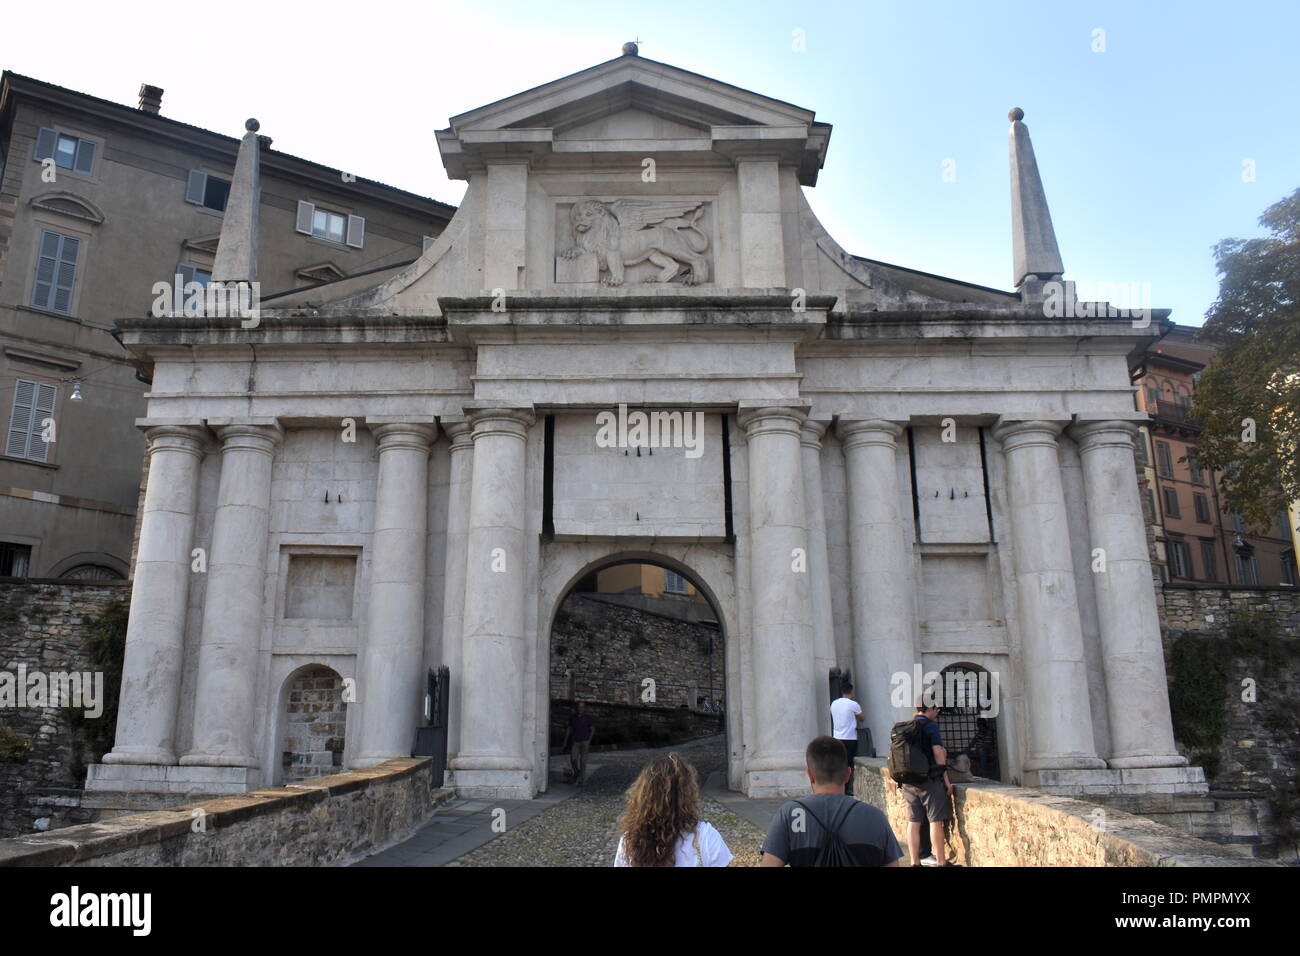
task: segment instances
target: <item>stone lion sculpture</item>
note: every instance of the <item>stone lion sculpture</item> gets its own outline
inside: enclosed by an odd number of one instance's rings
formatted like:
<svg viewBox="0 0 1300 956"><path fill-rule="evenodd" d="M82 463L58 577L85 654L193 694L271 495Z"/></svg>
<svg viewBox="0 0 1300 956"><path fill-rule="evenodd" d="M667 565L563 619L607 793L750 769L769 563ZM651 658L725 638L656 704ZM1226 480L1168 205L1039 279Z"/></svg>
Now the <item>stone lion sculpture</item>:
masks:
<svg viewBox="0 0 1300 956"><path fill-rule="evenodd" d="M603 285L620 286L625 282L625 267L648 261L661 270L647 282L671 282L685 269L689 270L682 281L691 286L709 280L708 261L701 255L708 247L708 236L696 225L703 211L703 204L697 201L621 199L611 203L588 200L575 203L570 212L571 227L575 245L560 253L561 258L572 259L587 253L596 254Z"/></svg>

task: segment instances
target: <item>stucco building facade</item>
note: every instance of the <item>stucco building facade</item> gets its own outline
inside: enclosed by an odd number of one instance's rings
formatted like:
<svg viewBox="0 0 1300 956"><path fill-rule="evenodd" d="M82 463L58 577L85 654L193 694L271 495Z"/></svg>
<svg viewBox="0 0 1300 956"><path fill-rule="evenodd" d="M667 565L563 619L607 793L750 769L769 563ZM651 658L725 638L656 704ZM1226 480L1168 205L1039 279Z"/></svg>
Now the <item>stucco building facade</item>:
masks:
<svg viewBox="0 0 1300 956"><path fill-rule="evenodd" d="M358 768L410 753L428 667L451 670L450 782L465 794L526 798L546 786L550 622L572 585L620 561L653 562L688 576L716 608L724 643L729 785L753 795L804 792L803 748L824 726L829 668L850 668L879 750L921 689L912 678L956 664L991 677L1003 778L1055 790L1198 792L1205 781L1175 750L1133 447L1139 423L1129 373L1162 324L1107 317L1054 318L1044 306L1063 270L1027 130L1016 114L1010 136L1016 291L1002 292L854 257L823 230L804 197L825 163L831 130L809 110L638 56L626 55L454 118L438 140L449 175L469 181L465 199L447 228L413 265L281 299L250 329L234 319L122 318L118 327L130 354L154 379L143 424L151 450L116 748L89 775L90 789L232 792L278 781L291 683L324 666L356 689L347 712L342 762Z"/></svg>

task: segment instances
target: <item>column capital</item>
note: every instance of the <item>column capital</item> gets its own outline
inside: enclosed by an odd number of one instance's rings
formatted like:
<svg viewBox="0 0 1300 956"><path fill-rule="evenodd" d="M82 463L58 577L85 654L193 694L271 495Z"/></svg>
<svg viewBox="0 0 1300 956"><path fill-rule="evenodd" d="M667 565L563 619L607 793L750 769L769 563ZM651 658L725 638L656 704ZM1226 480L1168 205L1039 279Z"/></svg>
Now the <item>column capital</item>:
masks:
<svg viewBox="0 0 1300 956"><path fill-rule="evenodd" d="M1020 419L1000 416L992 430L993 437L1000 442L1006 451L1033 445L1049 445L1054 448L1057 446L1057 439L1067 423L1061 420L1039 419Z"/></svg>
<svg viewBox="0 0 1300 956"><path fill-rule="evenodd" d="M391 449L402 448L428 452L437 436L437 425L425 422L368 422L367 426L375 438L377 450L382 453Z"/></svg>
<svg viewBox="0 0 1300 956"><path fill-rule="evenodd" d="M789 430L797 435L805 421L810 406L803 404L757 404L753 405L742 405L737 411L737 422L751 438L762 431L776 430L781 431Z"/></svg>
<svg viewBox="0 0 1300 956"><path fill-rule="evenodd" d="M143 429L151 453L159 450L180 451L201 459L209 437L208 429L201 425L175 425L168 424L148 426Z"/></svg>
<svg viewBox="0 0 1300 956"><path fill-rule="evenodd" d="M273 420L266 422L233 422L229 420L209 420L208 424L216 433L222 443L222 450L237 449L256 451L271 455L284 438L283 428Z"/></svg>
<svg viewBox="0 0 1300 956"><path fill-rule="evenodd" d="M841 419L836 422L836 433L845 449L868 445L881 445L894 448L907 423L881 419Z"/></svg>
<svg viewBox="0 0 1300 956"><path fill-rule="evenodd" d="M465 405L464 410L465 416L472 428L472 436L474 440L490 434L506 434L521 438L525 437L527 428L535 422L535 413L531 407L511 407L488 404L481 405Z"/></svg>
<svg viewBox="0 0 1300 956"><path fill-rule="evenodd" d="M800 439L802 447L818 450L822 447L821 442L829 428L830 420L808 418L801 424Z"/></svg>
<svg viewBox="0 0 1300 956"><path fill-rule="evenodd" d="M1068 430L1078 443L1081 452L1108 445L1120 446L1132 451L1139 428L1138 422L1126 419L1104 419L1080 420L1076 418L1076 422Z"/></svg>
<svg viewBox="0 0 1300 956"><path fill-rule="evenodd" d="M450 451L455 452L469 450L474 446L472 437L473 427L469 421L463 416L443 416L439 418L439 423L450 444Z"/></svg>

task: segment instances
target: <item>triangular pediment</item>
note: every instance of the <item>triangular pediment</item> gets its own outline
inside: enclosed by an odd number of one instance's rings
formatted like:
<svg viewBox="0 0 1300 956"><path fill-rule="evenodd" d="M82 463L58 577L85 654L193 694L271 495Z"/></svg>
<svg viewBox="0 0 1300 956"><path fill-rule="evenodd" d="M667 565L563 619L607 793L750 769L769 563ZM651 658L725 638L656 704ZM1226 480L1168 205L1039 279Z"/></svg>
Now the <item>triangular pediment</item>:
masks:
<svg viewBox="0 0 1300 956"><path fill-rule="evenodd" d="M710 127L700 124L688 124L677 119L664 117L648 110L629 107L589 120L556 130L555 139L560 141L647 140L682 140L706 138L710 135Z"/></svg>
<svg viewBox="0 0 1300 956"><path fill-rule="evenodd" d="M215 255L220 237L219 232L205 236L193 237L185 239L182 244L184 250Z"/></svg>

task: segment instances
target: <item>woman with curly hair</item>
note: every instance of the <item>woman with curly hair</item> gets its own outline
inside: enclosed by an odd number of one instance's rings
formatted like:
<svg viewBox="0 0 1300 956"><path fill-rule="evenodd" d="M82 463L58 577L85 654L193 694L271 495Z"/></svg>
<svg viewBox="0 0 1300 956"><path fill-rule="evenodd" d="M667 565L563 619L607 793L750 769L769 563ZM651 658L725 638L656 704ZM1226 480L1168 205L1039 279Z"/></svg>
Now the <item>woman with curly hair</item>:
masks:
<svg viewBox="0 0 1300 956"><path fill-rule="evenodd" d="M645 768L627 792L627 808L619 822L620 838L614 866L701 866L726 867L733 856L718 831L710 823L698 819L699 790L695 768L675 752L657 757Z"/></svg>

